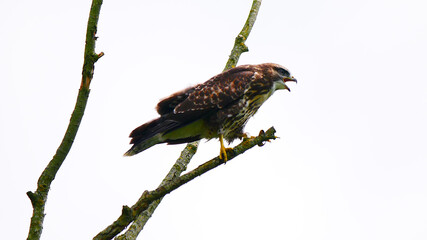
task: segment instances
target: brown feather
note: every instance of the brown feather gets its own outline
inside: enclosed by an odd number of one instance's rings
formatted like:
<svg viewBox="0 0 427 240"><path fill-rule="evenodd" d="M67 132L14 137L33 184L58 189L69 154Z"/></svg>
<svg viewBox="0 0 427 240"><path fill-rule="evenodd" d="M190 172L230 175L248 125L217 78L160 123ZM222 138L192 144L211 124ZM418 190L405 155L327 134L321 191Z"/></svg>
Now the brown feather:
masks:
<svg viewBox="0 0 427 240"><path fill-rule="evenodd" d="M173 94L170 96L162 100L158 103L156 108L157 112L161 115L164 115L170 113L174 110L176 106L182 102L193 92L195 87L193 86Z"/></svg>
<svg viewBox="0 0 427 240"><path fill-rule="evenodd" d="M203 138L209 139L221 136L230 142L237 138L242 137L245 124L256 112L265 100L274 92L276 81L283 81L283 74L277 73L288 71L279 65L270 63L255 65L242 65L219 74L205 82L178 92L160 101L157 105L156 109L160 117L138 127L130 134L132 147L125 155L133 155L159 143L166 143L173 144L189 142ZM172 131L173 135L166 135ZM196 125L189 125L196 122ZM194 126L204 126L199 128Z"/></svg>
<svg viewBox="0 0 427 240"><path fill-rule="evenodd" d="M179 104L178 104L174 110L174 114L184 114L188 112L203 111L210 109L219 109L223 108L243 95L254 74L254 70L248 65L243 65L222 73L212 78L206 82L198 85L194 87L193 92Z"/></svg>

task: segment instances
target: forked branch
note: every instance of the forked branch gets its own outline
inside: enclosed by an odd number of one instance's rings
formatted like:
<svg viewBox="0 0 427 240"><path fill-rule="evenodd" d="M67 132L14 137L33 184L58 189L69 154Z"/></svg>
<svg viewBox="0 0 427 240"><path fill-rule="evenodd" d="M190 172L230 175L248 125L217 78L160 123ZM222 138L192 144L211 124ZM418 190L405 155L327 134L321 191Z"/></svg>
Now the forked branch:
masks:
<svg viewBox="0 0 427 240"><path fill-rule="evenodd" d="M168 183L159 187L155 190L151 191L145 191L136 203L131 207L123 206L121 216L116 221L94 237L94 240L104 240L111 239L122 231L129 224L136 219L136 217L149 207L151 203L157 200L195 178L215 168L224 163L224 161L218 157L216 157L199 166L195 169L181 176L175 178ZM235 158L237 156L242 154L256 145L263 146L265 142L276 139L275 133L275 129L272 127L265 132L261 131L257 137L248 138L243 140L240 144L230 150L227 150L228 162Z"/></svg>

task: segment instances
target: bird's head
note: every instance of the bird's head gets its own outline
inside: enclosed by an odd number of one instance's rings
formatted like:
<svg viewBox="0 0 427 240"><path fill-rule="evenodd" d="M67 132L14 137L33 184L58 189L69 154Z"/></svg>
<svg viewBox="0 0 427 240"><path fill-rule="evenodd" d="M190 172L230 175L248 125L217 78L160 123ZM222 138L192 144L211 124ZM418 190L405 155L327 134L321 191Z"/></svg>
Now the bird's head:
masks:
<svg viewBox="0 0 427 240"><path fill-rule="evenodd" d="M272 63L267 65L269 65L269 74L271 74L271 78L273 81L274 86L274 90L283 89L290 91L289 87L285 83L290 81L294 82L298 82L297 81L291 74L288 69L278 64L274 64Z"/></svg>

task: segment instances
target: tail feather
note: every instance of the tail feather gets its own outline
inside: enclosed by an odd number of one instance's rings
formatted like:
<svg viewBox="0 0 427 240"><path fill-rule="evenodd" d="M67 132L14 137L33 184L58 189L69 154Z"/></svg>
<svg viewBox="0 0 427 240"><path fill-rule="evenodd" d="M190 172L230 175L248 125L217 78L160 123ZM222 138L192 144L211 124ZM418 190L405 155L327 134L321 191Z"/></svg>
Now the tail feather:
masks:
<svg viewBox="0 0 427 240"><path fill-rule="evenodd" d="M132 156L149 148L157 144L162 142L161 135L162 134L158 134L141 142L137 144L135 144L123 155L126 156Z"/></svg>
<svg viewBox="0 0 427 240"><path fill-rule="evenodd" d="M159 133L167 131L175 127L180 126L177 123L166 119L162 117L160 117L142 125L138 127L131 132L129 137L131 137L132 138L130 142L132 144L137 144L149 138L150 138Z"/></svg>
<svg viewBox="0 0 427 240"><path fill-rule="evenodd" d="M130 135L131 139L130 144L134 144L123 156L131 156L143 151L158 143L162 143L164 140L162 137L163 134L173 130L181 126L182 123L169 119L165 117L160 117L142 125L132 131Z"/></svg>

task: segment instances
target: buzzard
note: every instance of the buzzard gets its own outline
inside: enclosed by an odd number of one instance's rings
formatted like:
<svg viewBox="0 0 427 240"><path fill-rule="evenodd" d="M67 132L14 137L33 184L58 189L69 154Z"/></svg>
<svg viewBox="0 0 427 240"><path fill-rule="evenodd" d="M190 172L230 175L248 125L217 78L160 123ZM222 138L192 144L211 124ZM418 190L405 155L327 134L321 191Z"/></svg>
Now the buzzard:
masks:
<svg viewBox="0 0 427 240"><path fill-rule="evenodd" d="M132 156L153 146L160 143L176 144L192 142L203 138L208 139L219 138L220 144L220 158L227 162L226 150L223 142L225 138L229 143L236 139L244 137L243 129L249 118L253 116L264 102L273 94L275 90L282 89L290 90L285 83L289 81L297 82L285 67L271 62L257 65L242 65L223 72L205 82L178 92L160 101L156 108L160 117L144 124L133 130L130 135L132 147L123 155Z"/></svg>

